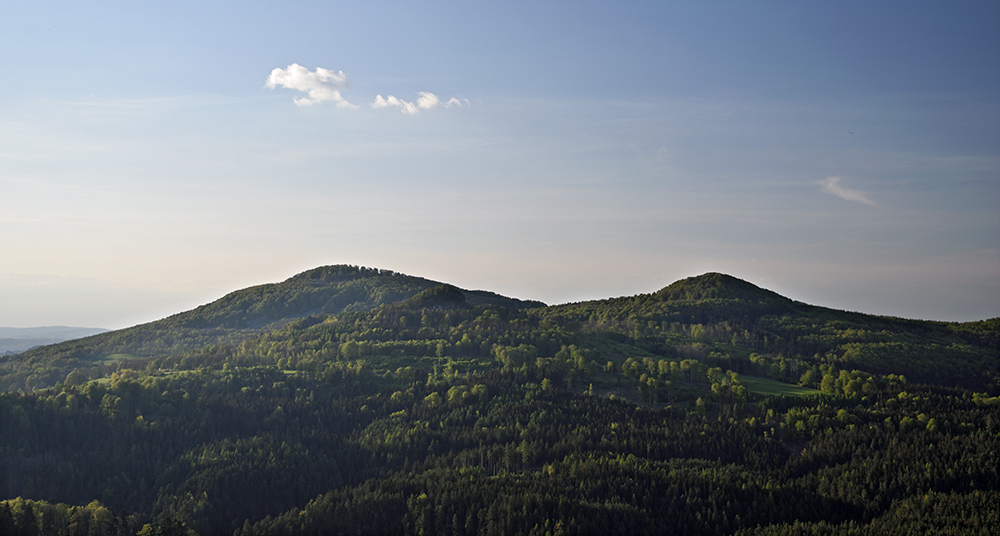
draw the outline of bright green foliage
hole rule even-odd
[[[777,534],[996,534],[1000,504],[1000,401],[997,383],[997,321],[951,324],[880,318],[807,306],[718,273],[685,280],[651,295],[548,307],[369,269],[327,266],[273,286],[256,287],[163,322],[0,361],[5,386],[24,391],[0,398],[0,534],[577,534]],[[117,361],[93,360],[109,353],[130,353]]]

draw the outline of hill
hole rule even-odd
[[[792,377],[805,364],[839,363],[872,373],[900,373],[919,380],[981,389],[998,382],[1000,335],[999,320],[964,323],[919,321],[834,310],[795,301],[731,276],[714,272],[681,280],[650,294],[545,307],[544,303],[510,298],[489,292],[464,290],[447,284],[380,269],[341,265],[320,267],[296,275],[280,283],[260,285],[230,293],[214,302],[150,323],[30,350],[19,355],[0,357],[0,390],[40,388],[53,385],[77,369],[94,378],[111,373],[124,361],[181,355],[212,346],[236,346],[296,321],[314,324],[331,315],[371,311],[385,307],[412,309],[471,309],[487,307],[516,310],[535,309],[538,317],[583,325],[582,335],[607,352],[627,338],[627,347],[613,351],[617,356],[637,351],[660,356],[702,356],[709,347],[716,346],[716,354],[726,356],[737,371],[762,370],[767,367],[738,365],[755,352],[785,362]],[[400,333],[389,333],[385,338],[395,339]]]
[[[345,265],[320,267],[300,273],[280,283],[259,285],[233,292],[209,304],[156,321],[132,327],[32,349],[15,356],[0,357],[0,392],[11,389],[48,387],[62,381],[71,370],[83,370],[89,375],[102,375],[123,360],[171,355],[194,351],[209,345],[236,344],[254,335],[309,316],[364,311],[414,298],[426,291],[432,291],[443,283],[386,270]],[[449,286],[469,306],[493,305],[511,308],[544,307],[542,302],[520,300],[485,291],[464,290]]]
[[[230,534],[244,536],[275,534],[658,534],[666,527],[685,534],[996,534],[1000,528],[1000,405],[998,375],[1000,319],[958,324],[871,316],[804,304],[723,274],[703,274],[639,296],[546,306],[381,270],[336,266],[310,270],[280,283],[236,291],[213,303],[150,324],[26,352],[0,361],[7,392],[0,399],[0,534]]]
[[[767,302],[791,304],[791,300],[776,293],[756,286],[746,281],[722,273],[707,273],[700,276],[690,277],[676,282],[655,293],[656,297],[661,300],[677,301],[681,300],[698,301],[715,299],[740,300],[751,302]]]
[[[385,270],[340,265],[321,267],[298,274],[281,283],[253,287],[229,294],[216,301],[193,310],[165,319],[176,326],[200,329],[213,328],[243,329],[248,328],[260,328],[271,323],[318,314],[334,314],[342,312],[363,311],[409,299],[424,291],[440,286],[442,283]],[[484,291],[471,291],[451,287],[464,296],[470,305],[498,305],[506,307],[537,307],[545,304],[519,300]]]

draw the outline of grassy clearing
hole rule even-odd
[[[745,376],[740,376],[740,380],[746,384],[749,391],[756,394],[767,395],[796,396],[811,396],[823,394],[819,390],[785,383],[765,377]]]
[[[109,354],[104,356],[100,359],[97,362],[103,365],[113,364],[124,360],[133,359],[138,359],[138,357],[130,354],[116,353],[118,354]]]

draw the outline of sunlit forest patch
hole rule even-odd
[[[1000,441],[997,319],[968,325],[888,319],[804,305],[719,274],[677,282],[658,293],[551,307],[431,284],[412,284],[402,275],[337,267],[297,276],[286,286],[236,292],[222,301],[157,322],[42,348],[0,360],[0,430],[0,534],[424,534],[660,534],[665,528],[685,534],[870,534],[899,532],[989,534],[997,529]],[[323,313],[309,296],[326,296],[345,281],[371,294],[351,294],[355,304],[382,295],[365,308]],[[284,316],[249,329],[239,315],[260,299]],[[116,355],[114,360],[94,362],[94,355]]]

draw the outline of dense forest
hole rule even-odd
[[[0,478],[0,535],[160,534],[538,534],[998,534],[1000,521],[1000,319],[956,324],[880,317],[807,305],[720,273],[692,277],[646,295],[550,306],[370,268],[331,266],[308,271],[277,284],[249,288],[161,321],[0,357]]]

